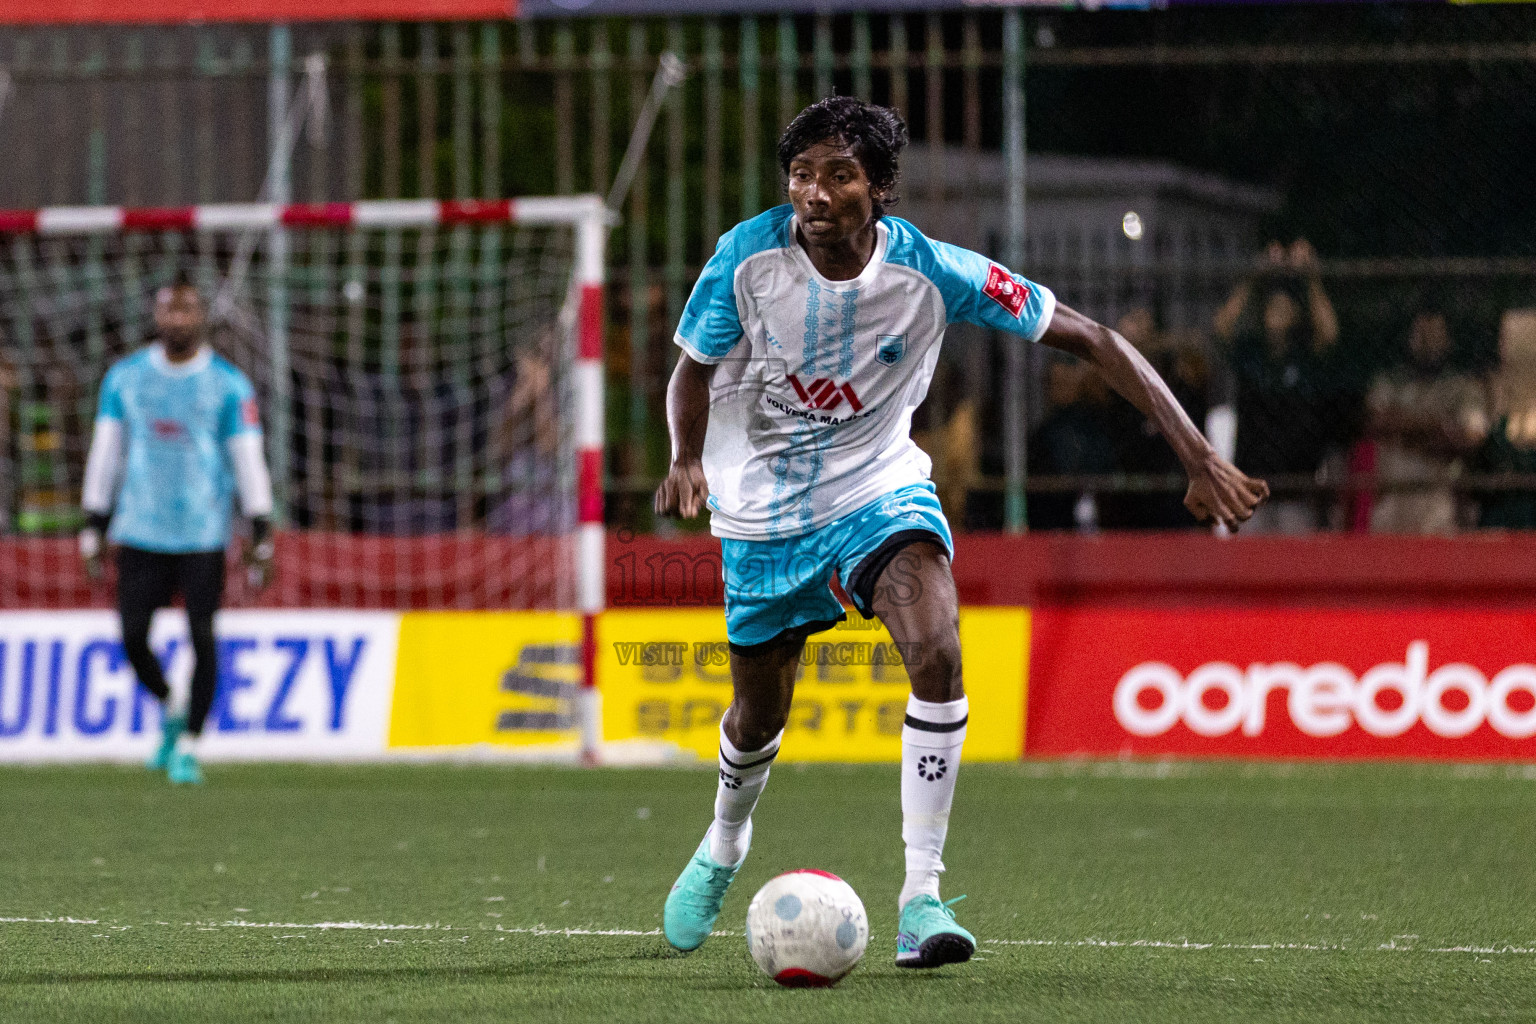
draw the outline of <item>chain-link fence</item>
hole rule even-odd
[[[1004,257],[1009,163],[1003,153],[1009,76],[1022,78],[1028,151],[1025,272],[1146,348],[1188,406],[1276,489],[1269,529],[1440,529],[1525,525],[1536,462],[1536,371],[1525,373],[1536,288],[1536,9],[1372,6],[1026,13],[1019,65],[1005,52],[1005,12],[295,27],[278,48],[266,27],[14,31],[0,41],[0,129],[15,157],[0,165],[0,206],[113,202],[153,205],[255,198],[268,171],[272,77],[294,90],[314,88],[311,57],[324,58],[324,97],[291,163],[292,196],[301,200],[605,191],[662,49],[681,53],[692,73],[667,106],[610,251],[610,516],[617,524],[651,528],[648,493],[665,464],[661,395],[674,352],[669,339],[691,281],[723,228],[781,200],[772,142],[801,104],[835,91],[897,105],[913,128],[900,213],[934,235]],[[955,329],[916,427],[957,528],[1002,528],[1011,438],[1026,436],[1030,524],[1034,528],[1185,527],[1177,464],[1141,420],[1085,373],[1037,348],[1011,401],[1006,339]],[[18,344],[0,338],[0,499],[13,527],[52,528],[15,520],[26,481],[17,458],[37,446],[80,449],[57,432],[84,428],[16,392]]]

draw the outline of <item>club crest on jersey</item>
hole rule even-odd
[[[888,366],[895,365],[904,356],[906,335],[884,335],[877,337],[877,344],[876,359],[881,363]]]
[[[863,406],[849,382],[838,384],[830,378],[818,378],[803,384],[795,374],[788,374],[787,378],[802,403],[812,410],[829,412],[837,408],[846,397],[854,413],[862,412]]]
[[[1017,281],[1005,270],[996,264],[991,264],[983,293],[995,301],[1017,319],[1020,319],[1029,297],[1029,288]]]

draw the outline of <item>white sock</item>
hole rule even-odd
[[[715,806],[715,817],[710,833],[710,858],[720,865],[736,865],[743,861],[750,846],[752,811],[766,785],[772,764],[778,753],[782,737],[782,731],[760,749],[752,751],[738,750],[725,735],[722,722],[719,757],[719,781]]]
[[[942,854],[968,717],[968,698],[939,704],[922,701],[910,696],[902,736],[902,766],[901,797],[906,868],[905,882],[899,897],[898,910],[920,893],[939,897],[939,875],[944,869]]]

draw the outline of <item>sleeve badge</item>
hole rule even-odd
[[[989,264],[988,278],[983,288],[983,293],[997,303],[1016,319],[1021,319],[1022,313],[1028,301],[1030,291],[1027,286],[1015,280],[1012,275],[997,264]]]

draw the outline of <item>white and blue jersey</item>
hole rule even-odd
[[[250,448],[259,454],[261,431],[254,389],[243,372],[205,348],[186,363],[172,364],[157,343],[116,362],[106,375],[101,390],[92,459],[102,470],[88,465],[84,505],[88,511],[113,511],[109,537],[118,544],[154,552],[181,553],[222,550],[230,538],[236,480],[236,453]],[[270,506],[270,484],[263,480],[268,492],[263,503]],[[98,457],[98,445],[113,451]],[[270,510],[251,507],[252,514]]]
[[[852,281],[830,281],[818,273],[796,238],[794,208],[785,204],[737,226],[724,235],[698,280],[679,324],[675,342],[700,363],[717,364],[703,458],[714,535],[738,540],[776,540],[808,534],[886,495],[929,480],[931,461],[909,437],[913,412],[926,396],[947,324],[962,321],[1039,340],[1056,309],[1053,293],[970,251],[928,238],[903,219],[879,219],[874,253],[864,271]]]

